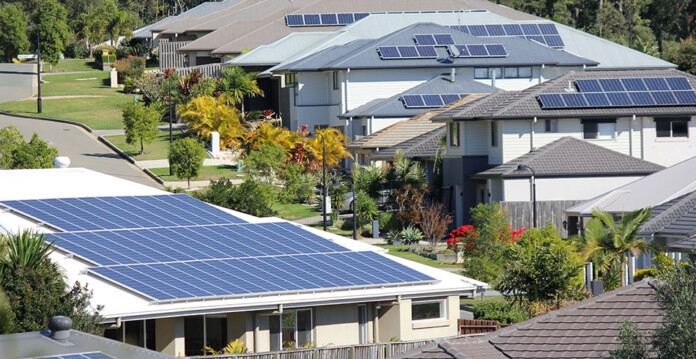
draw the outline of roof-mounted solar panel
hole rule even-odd
[[[629,91],[647,91],[647,88],[644,83],[642,79],[638,78],[629,78],[625,79],[621,79],[621,81],[625,88]]]
[[[435,45],[436,41],[433,35],[431,34],[417,34],[415,35],[414,36],[414,40],[417,45],[422,45],[420,46],[427,45]]]
[[[419,108],[426,107],[423,98],[419,95],[403,95],[402,98],[406,107],[409,108]]]
[[[338,21],[337,14],[321,14],[320,16],[322,25],[337,25]]]
[[[644,78],[645,83],[650,91],[663,91],[670,90],[670,88],[665,78]]]
[[[351,23],[355,22],[354,14],[350,13],[339,13],[341,14],[337,14],[338,22],[338,24],[343,25],[351,24]]]
[[[606,94],[611,106],[617,107],[621,107],[632,106],[633,104],[632,100],[626,92],[608,92]]]
[[[429,107],[439,107],[444,105],[445,104],[443,100],[440,95],[422,95],[424,101],[426,106]]]
[[[581,92],[604,92],[597,79],[579,79],[575,81],[575,82]]]
[[[437,52],[434,46],[416,46],[416,49],[420,58],[436,58],[438,57]]]
[[[524,37],[528,40],[537,42],[541,44],[546,45],[546,42],[544,36],[538,35],[528,35]]]
[[[524,34],[525,35],[529,36],[530,35],[540,35],[542,34],[537,24],[521,24],[522,30]]]
[[[397,48],[402,58],[418,58],[419,56],[415,46],[398,46]]]
[[[541,102],[543,108],[562,108],[566,107],[565,103],[562,98],[561,94],[540,94],[539,99]]]
[[[454,40],[450,34],[433,34],[434,38],[437,45],[453,45],[455,44]]]
[[[470,34],[470,32],[468,26],[464,25],[455,25],[449,27],[455,30],[468,34]]]
[[[304,19],[303,15],[286,15],[286,22],[287,26],[303,26],[304,24]]]
[[[496,24],[492,25],[485,25],[485,27],[489,36],[507,36],[505,30],[502,25],[499,25]]]
[[[354,13],[354,17],[356,22],[364,18],[369,16],[369,13]]]
[[[671,89],[676,91],[687,90],[691,90],[693,89],[687,78],[683,77],[671,77],[666,79]]]
[[[599,82],[605,92],[621,92],[625,91],[625,89],[620,80],[621,79],[599,79]]]
[[[656,105],[665,105],[678,104],[678,102],[672,91],[655,91],[657,92],[652,92],[652,96],[655,101]]]
[[[587,102],[590,107],[607,107],[611,106],[611,104],[608,99],[605,93],[585,93],[584,96]]]
[[[465,95],[463,94],[442,94],[441,97],[443,101],[444,104],[449,104],[453,102],[457,101],[463,97],[460,95]]]
[[[654,100],[649,92],[628,92],[629,95],[634,104],[638,106],[642,106],[653,105],[655,104],[655,100]]]
[[[557,29],[555,24],[543,23],[542,24],[538,24],[539,29],[541,33],[541,34],[548,35],[558,35],[559,33]]]
[[[507,56],[508,54],[503,45],[499,44],[493,44],[489,45],[485,45],[488,52],[490,56]]]
[[[684,105],[692,105],[696,104],[696,92],[692,90],[688,91],[674,91],[674,94],[679,104]]]
[[[561,95],[563,99],[567,106],[568,107],[585,107],[589,106],[583,94],[577,93],[566,93],[568,94],[563,94]]]
[[[485,45],[466,45],[470,56],[475,57],[485,57],[489,56],[489,54],[487,50]]]
[[[304,17],[304,21],[305,25],[321,25],[321,18],[319,14],[305,14]]]
[[[503,28],[507,36],[523,36],[524,34],[522,27],[518,24],[502,24]]]
[[[557,35],[546,35],[545,34],[544,39],[547,45],[551,47],[563,47],[565,46],[561,36]]]
[[[471,35],[478,36],[489,36],[485,26],[483,25],[469,25],[469,30]]]
[[[382,46],[378,48],[378,51],[381,59],[399,59],[402,57],[401,56],[396,46]]]

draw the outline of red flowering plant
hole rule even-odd
[[[472,225],[466,225],[458,228],[453,231],[449,234],[449,238],[446,242],[448,246],[448,248],[454,250],[455,252],[459,251],[463,251],[465,255],[470,254],[477,253],[477,246],[475,241],[478,237],[476,230]]]
[[[522,236],[527,230],[528,229],[524,228],[517,230],[516,231],[511,228],[509,224],[508,223],[507,229],[502,230],[498,236],[497,240],[504,243],[507,242],[514,242]]]

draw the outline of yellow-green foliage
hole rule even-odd
[[[639,281],[645,278],[650,277],[656,277],[657,275],[657,270],[653,268],[649,268],[651,269],[639,269],[635,271],[634,280],[635,281]]]
[[[178,111],[183,121],[187,123],[190,129],[196,133],[199,138],[209,143],[212,131],[220,133],[220,147],[224,149],[231,145],[235,144],[242,136],[244,132],[243,126],[241,125],[239,112],[235,108],[215,99],[210,96],[201,96],[191,100],[187,104],[179,106]]]
[[[232,341],[225,347],[218,351],[216,351],[212,348],[206,345],[203,349],[203,353],[206,355],[230,354],[240,354],[247,353],[248,349],[245,347],[245,343],[238,339]]]

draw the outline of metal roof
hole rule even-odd
[[[491,177],[527,177],[533,174],[528,169],[518,170],[518,165],[524,165],[533,169],[537,177],[552,176],[630,176],[651,174],[664,169],[664,167],[647,161],[626,155],[586,141],[572,137],[563,137],[503,164],[479,173],[474,176]]]
[[[239,55],[225,62],[233,66],[271,66],[279,64],[289,57],[304,53],[318,42],[322,41],[334,34],[330,32],[298,32],[289,35],[266,45],[262,45],[251,51]]]
[[[401,98],[405,95],[430,94],[488,94],[500,90],[494,87],[470,80],[466,76],[460,75],[455,75],[455,82],[450,81],[450,74],[443,74],[434,77],[422,84],[386,99],[376,99],[338,116],[342,118],[361,117],[383,117],[409,118],[424,112],[428,111],[428,108],[406,108]]]
[[[136,30],[133,33],[134,37],[139,38],[151,38],[153,29],[163,29],[167,26],[173,26],[177,21],[193,17],[198,18],[219,12],[245,0],[224,0],[217,2],[205,2],[178,15],[169,16],[149,25]]]
[[[696,190],[696,157],[694,157],[608,192],[594,198],[571,207],[566,210],[566,214],[570,215],[591,216],[593,210],[598,209],[612,213],[619,214],[647,207],[655,207]]]
[[[678,105],[631,107],[543,109],[538,99],[538,94],[553,93],[565,93],[571,84],[578,79],[668,77],[686,77],[693,87],[696,88],[696,77],[692,75],[673,69],[663,70],[644,70],[596,71],[570,72],[522,91],[500,92],[475,102],[463,105],[443,113],[433,120],[465,120],[498,119],[562,118],[616,117],[673,115],[690,115],[696,112],[696,106],[683,106]]]
[[[357,40],[345,45],[337,46],[324,50],[284,66],[276,68],[276,72],[289,71],[297,72],[306,71],[325,71],[350,68],[355,69],[366,68],[370,69],[381,68],[421,68],[444,67],[501,66],[529,66],[536,65],[577,66],[595,66],[596,62],[539,44],[525,39],[510,37],[477,37],[433,23],[417,23],[374,40]],[[456,44],[502,44],[507,51],[508,55],[504,57],[450,57],[445,47],[436,47],[438,58],[402,59],[383,60],[377,51],[377,47],[384,46],[414,45],[413,35],[418,34],[432,34],[435,33],[451,34]]]

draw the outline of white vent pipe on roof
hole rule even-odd
[[[450,71],[450,79],[449,77],[450,82],[454,83],[456,81],[455,76],[456,76],[456,72],[455,68],[451,68]]]

